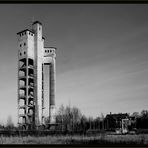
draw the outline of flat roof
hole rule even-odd
[[[37,23],[41,25],[42,25],[42,23],[38,21],[36,21],[32,23],[33,25]]]
[[[26,29],[17,33],[18,34],[28,31],[34,34],[34,32],[28,29]]]
[[[56,50],[58,49],[55,47],[43,47],[46,48],[54,48]]]

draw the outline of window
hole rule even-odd
[[[25,50],[24,52],[24,56],[26,54]]]
[[[22,47],[21,43],[20,46],[21,47]]]
[[[30,31],[29,34],[30,36]]]
[[[24,43],[24,46],[26,46],[26,43]]]
[[[50,54],[52,51],[53,50],[50,50]]]
[[[40,31],[40,26],[39,29]]]
[[[20,57],[22,55],[20,52]]]

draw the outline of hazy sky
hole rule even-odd
[[[46,39],[45,46],[53,46],[57,47],[57,82],[56,89],[57,93],[56,98],[56,104],[57,108],[62,104],[65,106],[70,104],[76,106],[81,109],[82,113],[88,116],[98,117],[102,113],[105,115],[110,112],[114,113],[125,112],[131,113],[135,111],[139,112],[143,109],[148,109],[148,27],[148,4],[66,4],[0,4],[0,86],[0,122],[5,123],[9,115],[11,115],[15,124],[17,120],[17,52],[17,40],[16,33],[27,28],[30,28],[32,19],[42,22],[43,26],[43,35]]]

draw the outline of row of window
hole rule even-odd
[[[49,50],[45,50],[45,53],[49,53]],[[50,54],[52,51],[53,50],[50,50]]]
[[[49,50],[46,50],[44,51],[49,53]],[[24,52],[24,56],[26,54],[25,50]],[[22,55],[21,51],[20,53],[20,57]],[[53,50],[50,50],[50,54],[52,51]]]
[[[29,32],[29,35],[33,36],[33,33]]]
[[[26,46],[26,43],[24,43],[24,46]],[[22,44],[20,44],[20,47],[22,47]]]
[[[22,32],[21,34],[20,32],[20,36],[26,35],[26,32]]]
[[[20,36],[26,35],[26,32],[22,32],[21,34],[20,32]],[[29,32],[29,35],[33,36],[33,33]]]
[[[20,51],[20,56],[22,56],[22,53]],[[25,50],[24,52],[24,56],[26,54]]]

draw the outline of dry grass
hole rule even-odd
[[[148,144],[148,135],[144,135],[140,134],[142,135],[104,135],[86,136],[75,135],[71,136],[67,135],[61,136],[63,135],[49,136],[37,137],[33,136],[19,137],[7,137],[1,136],[0,139],[0,144]]]

